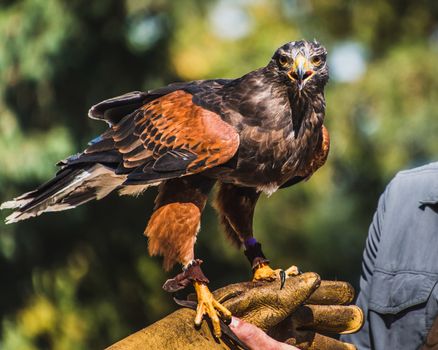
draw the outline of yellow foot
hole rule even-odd
[[[195,325],[200,326],[204,315],[208,315],[212,323],[213,327],[214,334],[218,339],[221,335],[221,330],[218,312],[225,321],[230,321],[232,316],[231,312],[214,299],[214,297],[208,288],[206,284],[199,282],[194,281],[194,285],[197,295],[198,304],[196,312]]]
[[[266,263],[262,263],[258,265],[254,271],[252,281],[272,281],[281,278],[281,275],[285,276],[285,277],[298,275],[300,270],[295,266],[290,266],[287,270],[283,271],[282,269],[278,269],[274,270]]]

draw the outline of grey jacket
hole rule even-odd
[[[359,333],[342,337],[343,340],[354,343],[359,350],[366,349],[386,350],[417,349],[424,343],[428,332],[438,312],[438,163],[433,163],[422,167],[400,172],[390,183],[381,197],[370,228],[363,257],[363,270],[360,281],[360,290],[357,303],[362,308],[367,319],[365,325]]]

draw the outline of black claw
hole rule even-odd
[[[173,298],[176,303],[177,304],[183,307],[189,308],[195,310],[196,310],[197,306],[197,302],[181,299],[180,299],[176,297]]]
[[[227,337],[234,343],[244,350],[249,350],[249,349],[234,333],[230,328],[229,325],[231,322],[231,318],[228,320],[224,320],[220,318],[220,322],[221,328],[222,333]],[[197,306],[197,302],[180,299],[174,297],[174,301],[180,306],[196,310]]]
[[[280,282],[281,280],[280,290],[283,289],[283,288],[285,284],[286,278],[286,274],[284,270],[280,270],[279,275],[280,273]]]

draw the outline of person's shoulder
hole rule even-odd
[[[421,182],[427,182],[432,181],[434,182],[438,180],[438,162],[434,162],[425,165],[405,170],[399,171],[394,178],[392,182],[401,182],[401,183],[421,180]]]
[[[420,200],[431,195],[438,195],[438,162],[434,162],[425,165],[405,170],[399,171],[387,187],[387,191],[394,192],[406,192],[411,193],[414,197],[421,196]]]
[[[433,176],[437,174],[438,174],[438,162],[433,162],[428,164],[410,169],[404,170],[401,171],[397,173],[396,178],[399,177],[404,177],[429,176]]]

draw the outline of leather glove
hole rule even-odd
[[[316,273],[305,273],[287,279],[284,288],[280,290],[280,282],[244,282],[230,285],[214,292],[215,298],[231,311],[233,315],[260,328],[273,338],[302,349],[334,350],[355,349],[353,345],[344,343],[322,334],[340,334],[351,333],[359,330],[363,322],[363,315],[359,307],[343,305],[351,302],[354,295],[353,289],[348,283],[342,282],[321,281]],[[197,307],[194,301],[180,301],[179,303],[189,307],[178,310],[148,327],[123,339],[109,348],[111,350],[152,349],[246,349],[245,339],[239,340],[227,325],[222,324],[223,336],[219,341],[212,336],[209,321],[204,321],[198,330],[192,324],[195,311],[190,308]]]

